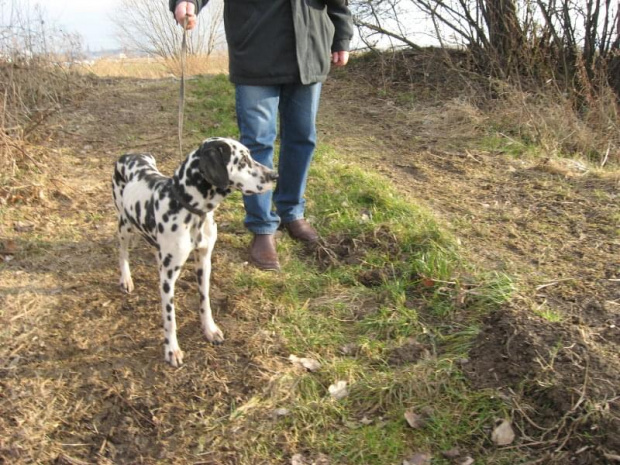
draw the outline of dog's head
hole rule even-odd
[[[220,189],[235,188],[239,190],[245,195],[259,194],[272,189],[274,181],[278,178],[277,173],[252,159],[248,148],[235,140],[222,138],[211,138],[204,141],[198,150],[198,156],[200,171],[204,178],[210,183]]]

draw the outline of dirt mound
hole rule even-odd
[[[562,463],[570,457],[571,463],[591,464],[603,462],[607,452],[617,450],[620,443],[620,421],[611,413],[619,408],[616,395],[617,387],[620,383],[620,372],[597,353],[596,347],[590,346],[579,331],[558,323],[551,323],[540,318],[529,316],[515,309],[505,309],[489,315],[469,354],[470,358],[464,365],[465,372],[475,387],[500,389],[512,405],[514,418],[519,420],[524,438],[534,446],[550,452],[564,449],[564,453],[549,458],[547,463]]]

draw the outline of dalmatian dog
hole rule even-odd
[[[214,218],[214,211],[220,202],[235,188],[245,195],[257,194],[270,190],[278,176],[274,171],[253,160],[248,149],[237,141],[223,138],[211,138],[206,140],[182,162],[172,177],[163,176],[157,169],[155,159],[149,154],[125,154],[116,162],[113,180],[113,195],[118,214],[118,234],[120,245],[120,286],[127,293],[133,292],[134,287],[129,268],[128,256],[131,238],[137,233],[157,249],[164,334],[165,360],[176,368],[183,363],[183,353],[177,342],[174,298],[175,284],[183,266],[192,251],[196,251],[197,263],[197,274],[200,296],[200,313],[202,329],[207,339],[214,344],[221,344],[225,337],[214,321],[210,304],[209,291],[211,268],[211,256],[217,236],[217,228]]]

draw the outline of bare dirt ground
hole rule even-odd
[[[214,293],[222,327],[236,327],[223,347],[214,348],[201,339],[197,318],[181,318],[180,336],[194,352],[207,354],[189,369],[171,370],[162,362],[156,270],[147,248],[139,249],[132,260],[136,292],[128,297],[118,291],[114,213],[109,188],[112,163],[123,151],[144,149],[158,153],[168,171],[176,159],[176,86],[169,81],[116,80],[98,80],[87,99],[63,112],[49,138],[56,168],[40,191],[15,194],[24,205],[19,216],[3,224],[1,254],[10,263],[2,282],[5,325],[0,378],[2,409],[0,429],[12,432],[0,440],[0,459],[7,463],[22,462],[74,464],[90,456],[100,463],[180,463],[200,456],[203,464],[253,463],[244,455],[243,444],[230,440],[238,432],[223,424],[204,422],[205,416],[227,418],[231,405],[243,405],[268,382],[272,368],[268,360],[279,353],[278,342],[255,330],[274,309],[256,313],[223,278],[231,264],[245,261],[245,241],[221,238],[215,258]],[[467,148],[470,137],[461,131],[452,132],[455,100],[419,81],[416,102],[405,108],[353,69],[349,74],[339,74],[325,85],[320,121],[320,138],[348,157],[386,175],[406,196],[429,207],[461,241],[463,251],[478,269],[504,272],[516,278],[518,291],[511,304],[487,317],[463,369],[475,387],[495,388],[512,401],[515,423],[522,426],[520,447],[530,450],[537,463],[613,463],[620,448],[618,387],[620,383],[620,308],[618,216],[618,174],[611,171],[581,173],[557,160],[515,159],[504,153]],[[197,296],[189,292],[178,301],[183,308],[191,307]],[[180,288],[194,286],[189,272],[181,277]],[[203,428],[199,443],[191,432],[199,425]],[[20,240],[20,232],[28,232],[34,239]],[[27,308],[45,308],[46,312],[28,313]]]

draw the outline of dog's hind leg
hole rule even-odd
[[[120,254],[119,261],[121,276],[119,284],[122,290],[130,294],[134,290],[134,286],[130,271],[129,262],[129,249],[132,237],[131,228],[126,220],[120,217],[119,222],[118,236],[120,248],[119,246]]]
[[[200,296],[200,313],[202,329],[207,339],[214,344],[220,344],[224,342],[224,335],[214,321],[210,304],[210,289],[211,261],[212,253],[217,237],[217,226],[211,213],[207,217],[203,227],[204,238],[197,250],[197,268],[196,270]]]
[[[174,249],[161,247],[159,257],[160,290],[161,294],[162,312],[164,331],[164,340],[165,360],[175,367],[182,365],[183,361],[183,353],[180,348],[177,339],[174,298],[175,286],[176,281],[180,274],[183,265],[187,259],[190,251],[179,248]]]

